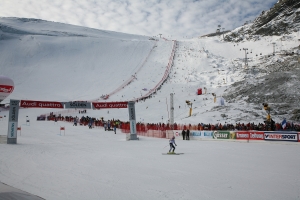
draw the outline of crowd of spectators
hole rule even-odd
[[[243,131],[251,131],[249,130],[258,131],[300,131],[300,124],[295,124],[291,122],[287,122],[285,127],[282,126],[281,123],[275,123],[273,120],[273,123],[265,123],[267,122],[257,124],[253,123],[234,123],[236,124],[229,123],[203,124],[205,123],[191,124],[180,124],[174,123],[173,128],[170,124],[160,123],[136,123],[136,127],[137,131],[158,130],[188,130],[186,129],[193,130],[203,131],[205,130],[210,131],[208,130],[238,131],[236,130]],[[85,126],[90,124],[88,123],[92,123],[92,127],[99,126],[103,127],[109,124],[112,128],[115,124],[117,128],[124,129],[129,129],[130,125],[128,121],[124,122],[117,119],[104,120],[103,117],[98,119],[93,117],[86,116],[82,116],[78,121],[79,125],[83,125]],[[73,122],[78,117],[68,116],[56,116],[51,113],[47,118],[47,120],[60,121],[64,121]]]
[[[52,113],[50,113],[50,114],[47,118],[48,121],[64,121],[74,123],[74,125],[76,121],[76,127],[77,125],[77,124],[83,126],[88,126],[92,128],[97,127],[104,127],[105,125],[108,127],[112,127],[117,126],[115,127],[120,128],[121,121],[117,119],[113,119],[105,121],[103,117],[102,117],[98,119],[94,117],[86,116],[81,116],[81,118],[79,118],[76,116],[63,116],[59,115],[57,116]]]
[[[235,123],[237,124],[225,123],[210,124],[198,123],[197,125],[187,124],[180,124],[174,123],[173,127],[172,128],[170,124],[158,123],[137,123],[137,130],[188,130],[186,129],[197,131],[195,130],[202,131],[208,130],[231,131],[300,131],[300,126],[299,124],[295,124],[291,122],[287,122],[285,127],[283,128],[281,124],[279,123],[275,123],[271,124],[267,123],[257,123],[259,124],[252,123],[248,122],[250,123]],[[129,122],[123,122],[123,124],[129,124]]]

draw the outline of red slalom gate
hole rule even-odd
[[[65,134],[65,127],[60,127],[60,134],[61,136],[61,131],[64,131],[64,136]]]

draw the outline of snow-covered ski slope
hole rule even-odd
[[[3,20],[3,23],[15,31],[11,40],[1,40],[1,67],[4,69],[0,72],[9,76],[15,81],[16,88],[11,98],[21,99],[26,98],[45,100],[70,101],[73,100],[88,100],[104,94],[109,93],[120,85],[127,79],[134,75],[147,57],[151,49],[155,46],[166,48],[161,51],[168,51],[169,45],[158,45],[156,41],[150,40],[146,37],[122,34],[123,36],[117,33],[93,30],[88,31],[84,28],[65,25],[63,29],[61,24],[39,21],[35,21]],[[152,64],[152,69],[157,71],[160,63]],[[19,29],[30,34],[19,34],[16,29]],[[43,93],[35,92],[38,89],[43,89]],[[69,90],[75,92],[71,96]],[[30,97],[25,95],[31,93]],[[153,81],[158,81],[154,77]]]
[[[3,103],[8,103],[10,98],[51,101],[126,101],[138,98],[146,94],[162,80],[171,55],[173,46],[175,41],[136,35],[132,35],[108,31],[98,30],[58,23],[29,19],[7,18],[0,18],[1,27],[0,48],[0,73],[13,79],[15,83],[15,90]],[[213,100],[212,92],[219,98],[230,85],[238,81],[245,80],[255,82],[256,78],[266,74],[252,74],[245,68],[244,63],[245,52],[240,49],[247,48],[252,52],[247,55],[250,68],[255,65],[259,67],[261,60],[265,56],[273,53],[273,42],[278,42],[276,49],[291,49],[297,45],[296,41],[300,33],[293,33],[282,40],[280,36],[263,38],[237,43],[224,42],[221,36],[206,38],[197,38],[176,42],[175,54],[172,67],[168,79],[157,92],[144,102],[142,101],[136,104],[137,120],[147,122],[167,122],[170,117],[170,93],[175,93],[174,100],[175,123],[189,123],[248,122],[262,122],[266,114],[263,109],[257,111],[257,105],[249,105],[240,99],[221,108]],[[128,114],[126,109],[109,110],[88,111],[89,116],[120,119],[121,120],[128,120]],[[188,117],[189,109],[186,104],[186,100],[193,102],[193,117]],[[207,94],[201,95],[196,94],[198,88],[207,88]],[[269,62],[276,62],[281,60],[280,56],[276,55]],[[252,116],[248,114],[255,106],[257,115]],[[107,94],[113,94],[106,100],[99,98]],[[227,114],[227,119],[222,118],[220,114]],[[41,115],[51,111],[41,111]],[[124,84],[131,80],[130,84]]]

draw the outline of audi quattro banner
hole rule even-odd
[[[275,132],[264,132],[264,139],[267,140],[284,141],[291,141],[298,142],[298,133],[296,132],[279,132],[273,131]]]
[[[92,102],[93,108],[94,109],[100,109],[115,108],[128,108],[128,102]]]
[[[237,131],[236,134],[236,139],[240,139],[253,140],[264,140],[264,132],[260,132],[246,131]]]
[[[64,106],[62,102],[43,101],[39,101],[25,100],[21,100],[20,107],[27,108],[55,108],[64,109]]]

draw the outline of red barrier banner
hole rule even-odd
[[[93,108],[96,109],[112,108],[127,108],[128,106],[128,102],[92,102]]]
[[[298,142],[300,142],[300,132],[298,132]]]
[[[236,139],[245,139],[249,140],[250,136],[249,132],[243,131],[240,131],[236,132]]]
[[[264,140],[264,132],[260,132],[246,131],[237,131],[236,134],[236,139],[256,140]]]
[[[20,107],[29,108],[57,108],[64,109],[64,106],[62,102],[58,102],[42,101],[37,101],[25,100],[21,100]]]
[[[264,140],[264,132],[250,132],[250,139],[253,140]]]

